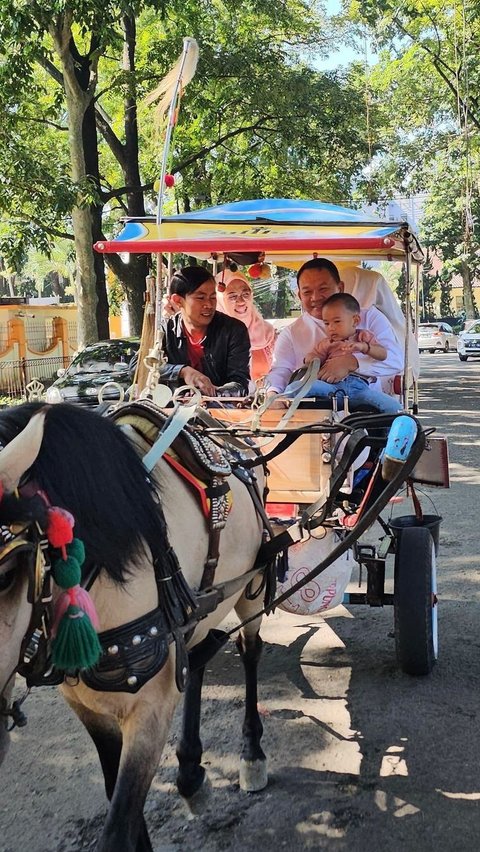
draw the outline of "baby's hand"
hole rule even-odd
[[[338,351],[344,353],[350,353],[354,351],[359,351],[357,346],[362,345],[357,342],[349,342],[345,341],[338,346]]]
[[[346,353],[359,352],[364,354],[368,354],[369,346],[366,342],[355,341],[350,343],[345,343],[341,348],[342,351]]]

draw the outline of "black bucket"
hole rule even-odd
[[[393,532],[396,541],[400,540],[402,531],[406,528],[417,527],[426,527],[430,532],[434,542],[435,554],[438,555],[439,546],[440,526],[443,517],[436,515],[431,515],[425,514],[421,520],[414,515],[408,515],[390,518],[389,525]]]

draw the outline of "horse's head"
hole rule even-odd
[[[39,496],[23,496],[19,493],[18,486],[23,473],[30,467],[39,452],[43,431],[43,413],[38,413],[29,423],[0,453],[0,646],[2,650],[0,657],[0,764],[6,751],[7,743],[6,727],[8,718],[6,712],[9,707],[15,674],[22,650],[22,645],[31,619],[32,607],[40,593],[41,554],[39,550],[40,532],[46,526],[46,504]]]

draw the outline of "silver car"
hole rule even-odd
[[[420,353],[426,350],[432,353],[438,350],[445,352],[457,349],[457,337],[451,326],[445,322],[433,322],[420,324],[418,328],[418,345]]]
[[[472,324],[468,329],[460,334],[458,340],[458,346],[457,348],[460,361],[467,361],[468,357],[480,357],[480,322],[478,321]]]

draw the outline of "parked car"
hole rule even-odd
[[[98,392],[109,381],[117,384],[106,387],[103,393],[103,401],[114,401],[120,399],[120,386],[125,393],[132,383],[132,373],[130,367],[130,361],[137,352],[141,343],[137,340],[120,339],[99,342],[87,346],[76,355],[67,369],[58,371],[58,378],[46,392],[46,401],[50,403],[67,402],[93,406],[99,403]]]
[[[446,352],[457,349],[457,336],[453,331],[452,327],[446,323],[439,321],[440,322],[421,323],[418,328],[418,344],[420,353],[427,350],[433,354],[437,349]]]
[[[476,321],[467,329],[469,330],[461,333],[458,338],[458,344],[457,349],[460,360],[466,362],[469,357],[480,357],[480,321]]]

